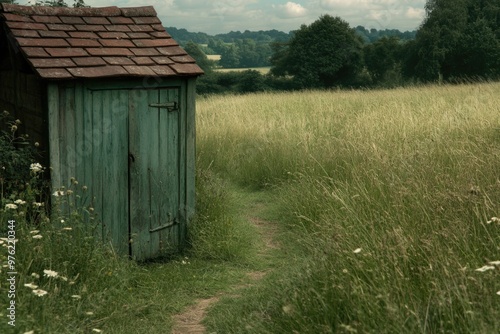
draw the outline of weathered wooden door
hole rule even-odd
[[[129,134],[128,139],[129,155],[129,201],[131,248],[132,257],[138,259],[151,258],[167,251],[175,249],[179,245],[180,203],[181,186],[180,163],[181,139],[179,88],[163,88],[152,90],[131,90],[129,94]]]

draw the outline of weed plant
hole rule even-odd
[[[201,165],[211,165],[215,171],[241,186],[272,189],[276,197],[274,204],[280,208],[280,222],[293,233],[284,244],[295,257],[301,257],[303,261],[292,261],[288,268],[267,282],[265,287],[238,301],[216,306],[209,324],[213,330],[229,333],[493,333],[500,332],[500,226],[498,217],[500,213],[500,86],[497,82],[472,85],[439,86],[373,91],[332,91],[214,97],[199,102],[198,141]]]
[[[0,333],[133,333],[137,332],[158,333],[169,332],[172,322],[171,317],[196,299],[211,296],[233,282],[243,279],[245,270],[241,267],[249,264],[254,232],[248,226],[234,219],[228,212],[230,198],[222,180],[216,178],[208,171],[200,171],[197,183],[197,199],[198,217],[194,223],[190,249],[166,261],[138,264],[125,257],[117,256],[110,245],[103,244],[94,231],[101,227],[94,208],[90,207],[89,189],[74,178],[68,181],[69,187],[49,190],[45,182],[49,170],[37,162],[34,148],[28,144],[27,137],[18,134],[19,121],[13,120],[5,112],[1,121],[5,128],[0,137],[0,178],[2,189],[0,200],[0,264],[0,306]],[[9,324],[11,312],[7,307],[15,300],[15,327]],[[13,275],[16,279],[13,285],[6,279]]]

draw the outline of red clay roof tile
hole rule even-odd
[[[106,62],[111,65],[134,65],[134,63],[130,58],[126,57],[103,57],[102,59]]]
[[[132,57],[131,59],[136,63],[134,64],[141,65],[154,65],[156,64],[154,60],[153,62],[153,59],[149,57]]]
[[[45,68],[47,69],[42,68],[38,68],[37,71],[40,76],[44,78],[51,79],[69,79],[74,77],[68,72],[68,71],[63,68]]]
[[[32,16],[32,17],[35,22],[42,23],[63,23],[59,17],[55,16],[42,16],[34,15],[36,16]]]
[[[83,67],[90,66],[99,66],[106,65],[106,63],[102,58],[98,57],[74,57],[76,58],[72,58],[72,59],[77,66],[85,66]]]
[[[70,67],[74,67],[77,65],[69,58],[37,58],[32,60],[32,64],[36,67],[41,68],[51,68]]]
[[[68,68],[68,70],[74,77],[85,78],[107,77],[112,76],[123,76],[129,73],[121,66],[98,66],[96,67],[86,67]]]
[[[174,76],[181,75],[196,76],[204,73],[193,60],[171,37],[165,30],[157,16],[156,12],[152,6],[129,8],[108,7],[100,8],[69,8],[25,6],[6,4],[0,4],[0,22],[5,20],[7,33],[12,32],[16,44],[33,68],[42,78],[53,79],[90,78],[122,76]]]
[[[58,31],[40,30],[39,33],[41,37],[50,37],[61,38],[65,38],[69,37],[67,33],[63,31]],[[71,34],[73,32],[70,32],[70,36]],[[28,31],[27,29],[26,31]]]

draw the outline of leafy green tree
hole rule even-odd
[[[329,15],[323,15],[309,26],[303,25],[296,31],[286,48],[278,50],[278,54],[271,58],[271,62],[274,67],[272,73],[276,75],[290,75],[303,87],[328,87],[353,83],[357,75],[362,68],[362,41],[360,36],[356,34],[355,30],[349,27],[349,24],[338,17],[333,17]]]
[[[225,68],[237,68],[240,64],[240,53],[237,47],[233,44],[225,46],[224,46],[221,51],[221,58],[219,61],[219,65],[220,65]]]
[[[185,46],[184,48],[189,55],[193,57],[196,61],[197,65],[201,67],[206,74],[210,73],[213,69],[214,65],[213,61],[209,60],[205,54],[197,44],[191,41],[189,41]]]
[[[386,80],[389,75],[399,72],[400,61],[402,56],[402,51],[403,45],[398,37],[391,37],[389,38],[385,37],[372,44],[365,45],[364,50],[364,58],[366,67],[371,76],[372,80],[376,83]]]
[[[496,78],[500,76],[500,0],[481,1],[473,0],[429,0],[426,5],[427,16],[417,34],[414,51],[416,55],[410,59],[418,58],[412,71],[417,78],[424,81],[434,81],[440,79],[448,80],[453,78],[470,77]]]

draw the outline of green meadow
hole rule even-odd
[[[94,333],[169,333],[174,325],[173,317],[201,299],[219,297],[208,309],[203,323],[209,333],[500,333],[500,134],[500,83],[484,84],[429,86],[367,91],[349,90],[313,91],[199,97],[197,101],[197,219],[191,224],[190,247],[183,254],[140,265],[116,256],[110,248],[95,243],[89,235],[88,212],[78,204],[85,195],[84,185],[73,182],[71,192],[57,198],[67,210],[50,219],[36,203],[40,200],[35,183],[8,194],[2,191],[1,222],[16,218],[18,246],[15,266],[18,271],[15,330],[7,324],[8,285],[5,279],[8,268],[7,248],[2,246],[0,333]],[[250,273],[262,273],[260,280],[251,278]],[[32,173],[33,182],[39,177],[36,171]]]

